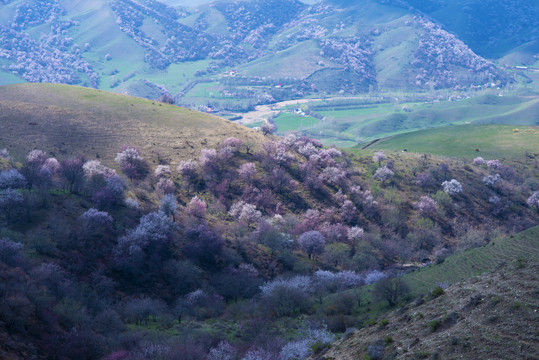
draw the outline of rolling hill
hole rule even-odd
[[[201,147],[214,147],[227,138],[233,136],[248,142],[259,143],[263,137],[257,132],[214,116],[166,104],[138,98],[75,86],[48,84],[20,84],[0,87],[0,147],[5,148],[18,157],[23,156],[31,149],[38,148],[53,154],[92,155],[102,159],[107,164],[112,163],[114,154],[127,144],[137,146],[155,162],[161,160],[173,163],[193,157],[198,157]]]
[[[459,125],[457,126],[445,127],[412,132],[389,137],[370,144],[366,148],[374,150],[401,151],[405,149],[410,152],[436,154],[442,156],[457,157],[470,159],[479,156],[486,158],[518,158],[527,153],[534,154],[539,154],[539,128],[535,126],[487,125]]]
[[[427,14],[442,24],[449,31],[456,34],[472,48],[476,53],[488,58],[501,58],[523,44],[538,40],[539,12],[539,7],[535,1],[531,0],[512,1],[492,0],[468,0],[456,2],[435,0],[405,0],[404,2]]]
[[[498,238],[492,241],[489,245],[469,250],[452,255],[447,258],[440,264],[432,264],[406,275],[405,279],[411,286],[411,291],[413,296],[419,296],[427,293],[437,286],[441,283],[452,284],[495,270],[501,264],[507,264],[515,262],[520,258],[530,260],[536,259],[539,254],[539,243],[537,239],[539,235],[539,227],[536,226],[513,236]]]
[[[262,106],[252,112],[247,113],[242,120],[247,123],[269,116],[268,111],[273,113],[272,118],[277,127],[277,134],[282,135],[290,131],[295,131],[320,139],[327,144],[335,144],[341,147],[354,147],[359,142],[366,142],[394,135],[432,128],[438,128],[450,125],[479,124],[504,124],[516,127],[523,126],[538,126],[539,98],[532,95],[497,96],[491,90],[490,94],[468,98],[450,96],[449,101],[437,100],[430,100],[424,96],[412,95],[399,98],[370,96],[343,98],[334,98],[325,100],[315,99],[295,103],[291,101],[277,104],[271,108]],[[302,108],[306,114],[298,113],[297,108]]]

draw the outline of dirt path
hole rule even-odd
[[[319,98],[312,98],[314,99],[306,98],[302,99],[290,100],[279,102],[273,104],[256,106],[254,110],[250,112],[244,113],[235,113],[236,116],[242,116],[242,119],[237,121],[238,123],[243,124],[248,124],[252,123],[259,122],[268,117],[279,112],[283,108],[289,105],[296,105],[303,104],[311,102],[324,101],[341,100],[354,99],[358,99],[358,97],[332,97],[323,99]]]
[[[279,112],[283,108],[289,105],[300,104],[307,103],[313,101],[320,101],[324,99],[299,99],[297,100],[289,100],[267,105],[259,105],[255,107],[255,110],[245,113],[239,113],[236,115],[244,117],[242,119],[236,122],[243,124],[248,124],[252,123],[259,122],[268,117]]]

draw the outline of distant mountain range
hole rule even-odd
[[[357,1],[337,0],[308,3],[296,0],[206,1],[189,2],[193,7],[185,7],[187,1],[124,0],[68,1],[64,0],[1,0],[0,5],[0,84],[23,82],[52,82],[83,85],[156,99],[165,92],[171,92],[181,102],[203,103],[213,99],[216,107],[241,110],[257,104],[304,97],[311,94],[356,94],[369,91],[451,89],[468,89],[475,86],[503,86],[512,81],[512,75],[499,67],[505,63],[510,66],[535,63],[538,59],[539,7],[535,1],[467,0],[458,1],[434,0],[365,0]],[[203,82],[218,82],[218,91],[192,93],[193,87]],[[520,56],[509,56],[517,50]]]

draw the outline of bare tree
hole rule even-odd
[[[409,288],[405,281],[400,277],[395,278],[386,278],[381,280],[377,282],[373,290],[373,298],[380,300],[386,300],[390,307],[395,306],[398,302],[398,300],[406,295],[410,292]]]

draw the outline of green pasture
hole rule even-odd
[[[186,98],[209,98],[216,97],[214,98],[220,97],[219,88],[219,84],[216,82],[203,82],[205,83],[200,83],[196,85],[186,94]]]
[[[302,130],[309,129],[317,125],[321,121],[317,119],[309,116],[302,116],[297,114],[291,113],[284,113],[277,117],[274,121],[277,128],[277,132],[280,134],[292,131]]]
[[[533,153],[539,153],[539,127],[533,126],[493,125],[461,125],[457,126],[450,126],[407,133],[383,139],[371,145],[367,149],[376,150],[399,151],[405,149],[410,152],[423,153],[462,158],[472,158],[480,156],[486,159],[493,158],[499,158],[522,157],[526,152]]]

